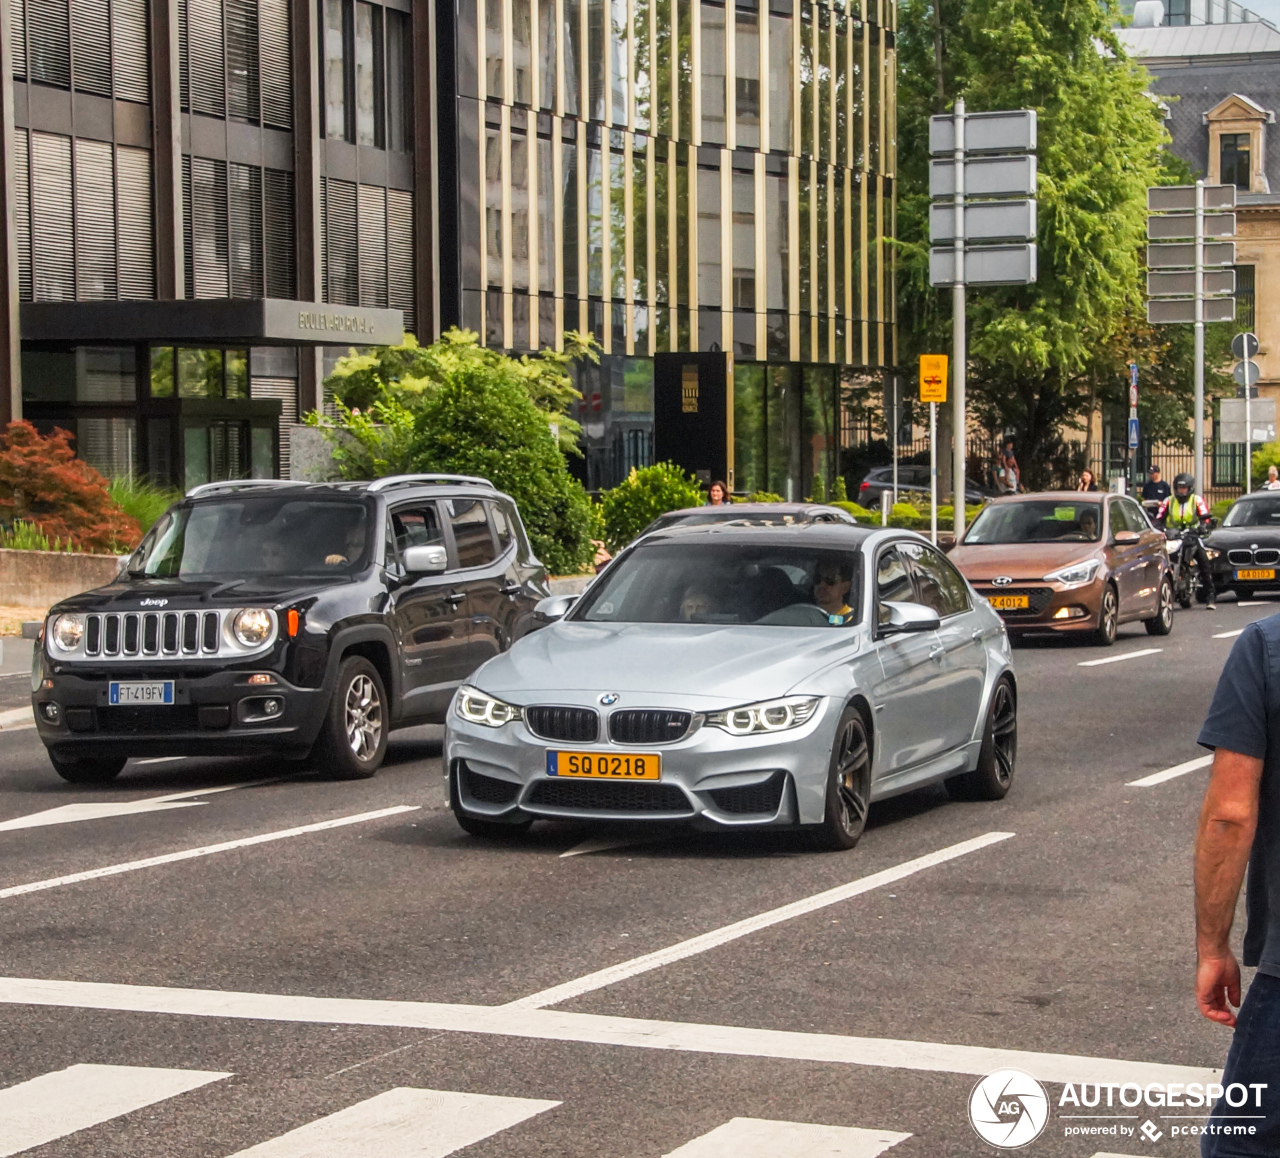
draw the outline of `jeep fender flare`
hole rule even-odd
[[[403,682],[398,645],[390,628],[383,624],[371,623],[339,629],[331,638],[325,678],[325,687],[331,694],[337,678],[338,669],[343,658],[354,650],[359,654],[366,654],[364,645],[372,643],[385,652],[387,662],[382,674],[390,702],[389,713],[392,720],[399,719],[402,700]]]

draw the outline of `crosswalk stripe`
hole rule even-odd
[[[749,1118],[735,1118],[672,1151],[664,1158],[775,1158],[779,1154],[790,1158],[875,1158],[912,1135],[889,1131]]]
[[[400,1087],[383,1093],[230,1156],[234,1158],[442,1158],[562,1104],[555,1101]]]
[[[230,1076],[222,1072],[111,1065],[79,1064],[0,1090],[0,1158],[16,1154]]]
[[[1211,765],[1213,761],[1213,755],[1209,754],[1195,758],[1172,767],[1146,776],[1131,782],[1126,782],[1126,786],[1151,787]]]

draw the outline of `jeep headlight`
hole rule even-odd
[[[468,722],[497,728],[521,717],[521,708],[496,699],[471,686],[464,686],[459,690],[455,703],[455,710],[460,717]]]
[[[708,714],[704,722],[710,726],[718,727],[736,736],[740,736],[778,732],[798,727],[808,722],[816,710],[820,701],[818,697],[785,697]]]
[[[1068,588],[1083,586],[1091,582],[1095,575],[1099,566],[1099,560],[1094,559],[1071,565],[1049,574],[1044,577],[1045,582],[1059,583]]]
[[[64,614],[57,617],[53,625],[52,636],[57,647],[61,650],[70,652],[76,650],[80,645],[84,635],[85,625],[85,619],[83,615],[75,614]]]
[[[261,608],[245,608],[237,612],[232,622],[232,631],[237,641],[242,645],[248,647],[258,646],[269,640],[273,632],[274,622],[270,612]]]

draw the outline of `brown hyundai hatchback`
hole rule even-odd
[[[1131,497],[1073,492],[1047,492],[997,498],[984,508],[948,557],[1001,615],[1011,635],[1035,631],[1080,633],[1105,647],[1114,642],[1118,624],[1141,619],[1151,635],[1169,634],[1173,619],[1173,592],[1164,534],[1152,527],[1142,509]]]

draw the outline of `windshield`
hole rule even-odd
[[[745,525],[791,525],[797,521],[796,515],[790,512],[778,513],[763,511],[738,511],[731,507],[718,507],[685,514],[673,513],[659,517],[642,533],[648,533],[675,525],[688,526],[733,522]]]
[[[575,608],[571,619],[592,622],[649,623],[752,624],[771,626],[845,626],[856,622],[861,582],[858,552],[826,549],[685,541],[642,545],[616,562]]]
[[[1223,526],[1228,527],[1263,526],[1280,528],[1280,497],[1239,501],[1231,507],[1224,520]]]
[[[1014,544],[1060,542],[1098,542],[1101,534],[1101,504],[1058,500],[1032,500],[990,505],[980,512],[963,541],[965,545],[986,544]]]
[[[366,563],[369,518],[364,503],[357,501],[275,496],[237,497],[173,509],[161,518],[129,561],[130,574],[181,578],[215,576],[253,577],[265,575],[299,576],[350,574]]]

